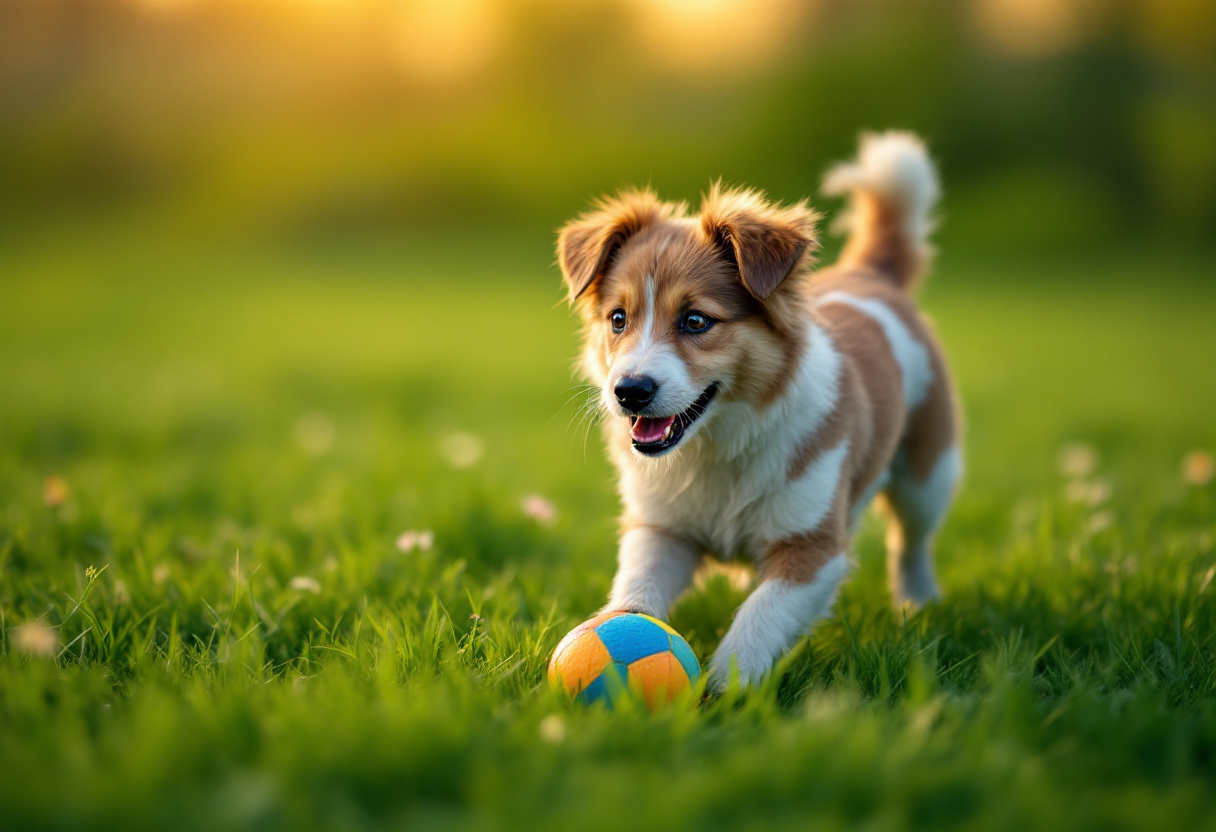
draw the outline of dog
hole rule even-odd
[[[709,688],[721,692],[736,673],[740,686],[754,685],[831,607],[849,568],[849,538],[863,510],[877,496],[886,510],[889,577],[896,603],[922,604],[937,597],[931,542],[952,500],[961,472],[958,405],[943,353],[910,294],[934,255],[929,240],[940,184],[923,142],[910,133],[863,134],[857,160],[831,168],[823,181],[824,194],[848,196],[847,239],[837,264],[813,270],[818,214],[806,203],[776,205],[758,191],[713,185],[695,215],[685,204],[663,202],[648,189],[621,193],[565,225],[558,234],[558,265],[583,327],[582,372],[599,391],[609,455],[617,470],[623,510],[618,569],[605,610],[639,611],[665,620],[672,602],[687,588],[704,556],[751,559],[757,567],[758,584],[737,611],[709,666]]]

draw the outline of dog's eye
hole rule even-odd
[[[623,309],[617,309],[611,313],[609,320],[614,333],[620,333],[624,331],[627,319],[626,314]]]
[[[694,310],[685,314],[681,322],[681,328],[685,331],[693,333],[700,333],[709,329],[712,324],[712,320],[707,316]]]

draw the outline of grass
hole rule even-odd
[[[1216,449],[1216,328],[1206,259],[944,263],[923,297],[947,344],[966,400],[968,480],[939,543],[943,602],[908,617],[893,612],[884,586],[880,527],[868,519],[855,544],[859,567],[832,617],[795,651],[766,690],[686,710],[579,709],[543,685],[547,655],[562,634],[601,604],[613,572],[615,496],[601,449],[575,417],[574,330],[546,255],[488,243],[477,251],[362,246],[192,252],[73,240],[8,246],[0,287],[0,828],[531,829],[1216,829],[1216,487],[1183,482],[1180,461],[1190,448]],[[705,660],[744,593],[718,575],[680,602],[672,621]],[[1068,443],[1083,443],[1097,459],[1093,472],[1064,476],[1057,459]],[[471,467],[454,468],[444,451],[456,432],[484,451]],[[434,548],[401,553],[394,542],[405,529],[433,531]],[[520,501],[537,493],[558,509],[552,526],[525,515]]]

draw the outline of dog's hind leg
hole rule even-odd
[[[939,597],[932,561],[933,538],[951,504],[956,484],[961,475],[961,457],[958,446],[954,445],[941,452],[927,474],[919,476],[908,461],[908,456],[902,448],[891,465],[890,480],[884,492],[888,521],[887,539],[888,561],[888,575],[893,596],[897,604],[908,603],[918,605]]]

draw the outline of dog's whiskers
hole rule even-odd
[[[568,419],[565,434],[569,435],[572,427],[586,419],[588,414],[596,405],[598,398],[598,388],[587,385],[569,397],[563,406],[563,410],[580,395],[585,396],[586,400],[577,407]]]
[[[564,410],[576,399],[581,395],[587,395],[594,392],[598,392],[598,388],[594,385],[582,384],[578,384],[570,387],[564,392],[568,393],[572,390],[574,391],[563,402],[555,412],[553,416],[546,422],[546,425],[551,424],[556,417]]]

